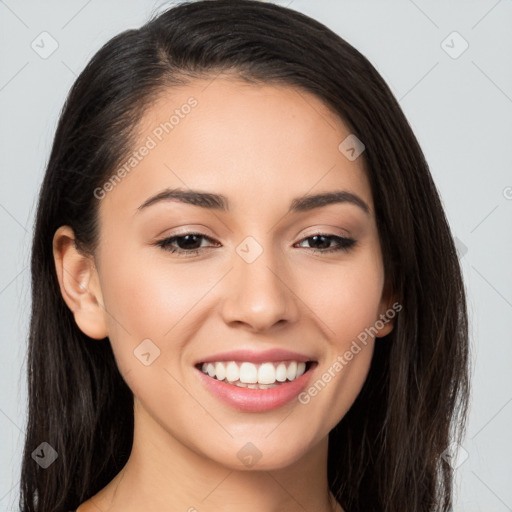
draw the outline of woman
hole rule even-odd
[[[137,30],[129,30],[113,38],[92,59],[73,86],[61,116],[39,200],[32,254],[33,295],[29,347],[29,416],[21,483],[23,511],[239,510],[392,511],[450,510],[452,503],[452,471],[445,455],[449,445],[463,434],[468,394],[468,336],[464,286],[451,232],[422,151],[390,89],[367,59],[325,26],[289,8],[248,0],[205,0],[171,8]]]

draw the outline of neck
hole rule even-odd
[[[309,449],[302,458],[286,467],[273,470],[241,470],[228,468],[210,459],[205,458],[172,436],[153,420],[136,400],[135,406],[133,446],[129,459],[122,471],[100,492],[81,506],[79,511],[100,510],[131,512],[142,511],[170,511],[205,512],[222,510],[226,512],[239,512],[241,506],[250,503],[252,512],[295,512],[310,510],[325,512],[342,511],[330,494],[327,479],[327,460],[328,438],[323,439]]]

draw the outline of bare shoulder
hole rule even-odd
[[[90,500],[86,500],[88,501],[83,502],[76,510],[75,512],[98,512],[98,507]]]
[[[99,493],[85,501],[77,508],[75,512],[106,512],[110,508],[110,504],[108,499],[106,499],[105,490],[99,491]]]
[[[112,481],[94,495],[82,503],[75,512],[106,512],[113,511],[113,499],[120,481],[123,475],[123,470],[114,477]]]

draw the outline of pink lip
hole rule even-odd
[[[226,361],[237,361],[241,362],[245,361],[255,363],[259,363],[279,361],[292,361],[305,362],[315,360],[312,357],[287,350],[277,349],[273,349],[259,352],[247,350],[241,350],[225,352],[210,356],[207,357],[196,362],[196,364],[202,363]]]
[[[211,393],[232,407],[241,411],[248,412],[261,412],[273,410],[283,406],[298,396],[307,385],[312,373],[311,368],[298,378],[293,381],[280,384],[277,387],[268,389],[253,389],[240,387],[220,381],[205,374],[200,369],[196,369],[202,382]]]

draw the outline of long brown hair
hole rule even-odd
[[[93,192],[110,177],[134,142],[136,127],[146,106],[159,92],[197,77],[212,76],[221,71],[233,71],[243,80],[291,85],[311,93],[323,100],[365,144],[364,157],[372,190],[386,276],[403,308],[395,320],[394,330],[376,345],[367,382],[350,410],[329,435],[328,480],[331,491],[347,512],[396,511],[407,512],[448,511],[452,504],[452,468],[442,455],[451,442],[463,435],[468,397],[468,328],[464,287],[454,242],[424,155],[401,109],[384,80],[364,56],[326,26],[298,12],[273,4],[250,0],[206,0],[181,4],[155,17],[138,30],[128,30],[114,37],[98,51],[74,83],[62,111],[39,198],[32,251],[32,308],[28,354],[29,410],[21,482],[21,509],[25,512],[70,511],[104,487],[126,463],[131,447],[133,431],[133,396],[117,369],[109,343],[91,340],[79,330],[59,291],[52,254],[52,238],[59,225],[72,226],[80,249],[93,253],[98,241],[98,201]],[[58,452],[58,460],[45,470],[36,464],[30,454],[44,440]]]

